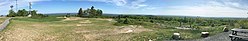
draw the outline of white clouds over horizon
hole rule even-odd
[[[238,2],[222,1],[221,2],[215,1],[210,1],[208,2],[204,3],[206,4],[200,4],[192,6],[171,6],[167,8],[170,8],[170,10],[164,10],[162,13],[170,15],[177,15],[192,16],[196,16],[211,17],[241,17],[246,18],[248,15],[247,13],[248,11],[246,8],[247,8],[247,5],[244,5]]]
[[[136,9],[148,6],[149,5],[147,5],[143,3],[147,1],[145,0],[81,0],[84,1],[91,1],[100,2],[104,2],[114,4],[117,6],[124,7],[132,9]]]

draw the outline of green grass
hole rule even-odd
[[[33,22],[49,22],[58,21],[62,20],[62,18],[50,17],[46,17],[44,18],[14,18],[13,20],[28,21]]]
[[[118,33],[119,29],[120,30],[119,26],[112,25],[115,23],[114,21],[100,20],[102,18],[85,18],[76,20],[72,20],[62,21],[65,19],[61,18],[52,17],[48,17],[46,18],[41,18],[37,19],[31,18],[13,18],[11,21],[11,22],[7,28],[0,33],[0,35],[2,38],[3,36],[2,41],[86,41],[84,40],[89,41],[143,41],[154,40],[161,41],[159,40],[171,39],[171,37],[174,32],[178,32],[182,34],[183,39],[196,39],[201,38],[200,35],[201,35],[200,32],[203,31],[208,31],[213,35],[218,33],[221,32],[221,27],[204,29],[202,28],[204,30],[181,30],[170,28],[156,28],[153,26],[157,24],[150,23],[148,22],[142,25],[146,29],[153,30],[151,31],[147,31],[136,33]],[[82,22],[89,20],[91,23],[85,23],[87,24],[81,23],[79,22]],[[83,26],[76,26],[79,24],[83,24]],[[125,24],[124,26],[126,26]]]

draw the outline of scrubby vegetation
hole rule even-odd
[[[248,27],[247,20],[243,18],[220,18],[202,17],[198,17],[180,16],[162,16],[144,15],[127,15],[109,16],[99,16],[95,15],[94,17],[88,17],[91,18],[111,18],[116,20],[117,22],[113,24],[117,26],[134,25],[140,25],[150,29],[156,30],[156,32],[143,32],[137,36],[135,36],[131,39],[136,40],[138,40],[143,41],[149,39],[154,40],[158,40],[171,39],[172,33],[178,32],[182,34],[182,39],[195,39],[200,38],[201,32],[210,32],[210,35],[214,35],[223,32],[223,28],[226,27],[229,29],[236,28],[240,28],[247,29]],[[190,28],[190,30],[182,30],[177,28]],[[89,14],[91,14],[90,12]]]

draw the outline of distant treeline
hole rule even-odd
[[[99,9],[95,9],[93,5],[92,7],[85,10],[84,11],[81,7],[79,10],[77,16],[80,17],[90,17],[101,16],[103,13],[103,11]]]
[[[38,18],[47,17],[45,15],[41,14],[37,14],[37,10],[33,10],[29,12],[30,11],[24,10],[26,9],[19,10],[16,12],[11,9],[10,11],[9,9],[9,15],[8,13],[7,17],[25,17],[29,15],[32,17],[30,18]]]
[[[185,25],[189,25],[190,27],[205,26],[209,26],[213,27],[225,25],[232,27],[235,27],[248,28],[248,19],[247,21],[244,17],[243,19],[241,18],[212,18],[196,17],[186,17],[186,16],[184,17],[180,16],[182,17],[176,16],[160,16],[144,15],[120,15],[116,16],[96,16],[93,18],[113,18],[118,22],[115,24],[119,25],[124,24],[139,25],[142,25],[146,23],[146,22],[153,23],[166,23],[171,22],[169,23],[174,23],[174,25],[182,26]],[[176,23],[178,24],[175,24]]]
[[[127,24],[136,25],[144,25],[148,23],[157,23],[164,24],[168,24],[172,25],[171,24],[179,26],[187,26],[191,27],[206,26],[212,26],[210,27],[220,26],[227,25],[225,26],[235,27],[248,28],[248,20],[244,19],[232,18],[211,18],[195,17],[185,17],[169,16],[160,16],[144,15],[126,15],[110,16],[102,16],[103,11],[99,9],[95,9],[93,5],[89,10],[89,8],[85,10],[82,10],[82,8],[80,8],[77,15],[76,16],[80,17],[95,18],[112,18],[116,20],[118,22],[114,24],[119,25]],[[65,15],[68,16],[70,16],[70,14]]]

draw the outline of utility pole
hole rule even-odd
[[[29,4],[29,14],[31,14],[32,5],[30,1]]]
[[[32,16],[31,12],[32,6],[31,2],[29,2],[29,8],[28,15],[29,13],[28,17],[31,17]]]
[[[18,1],[16,0],[16,13],[18,10]]]

